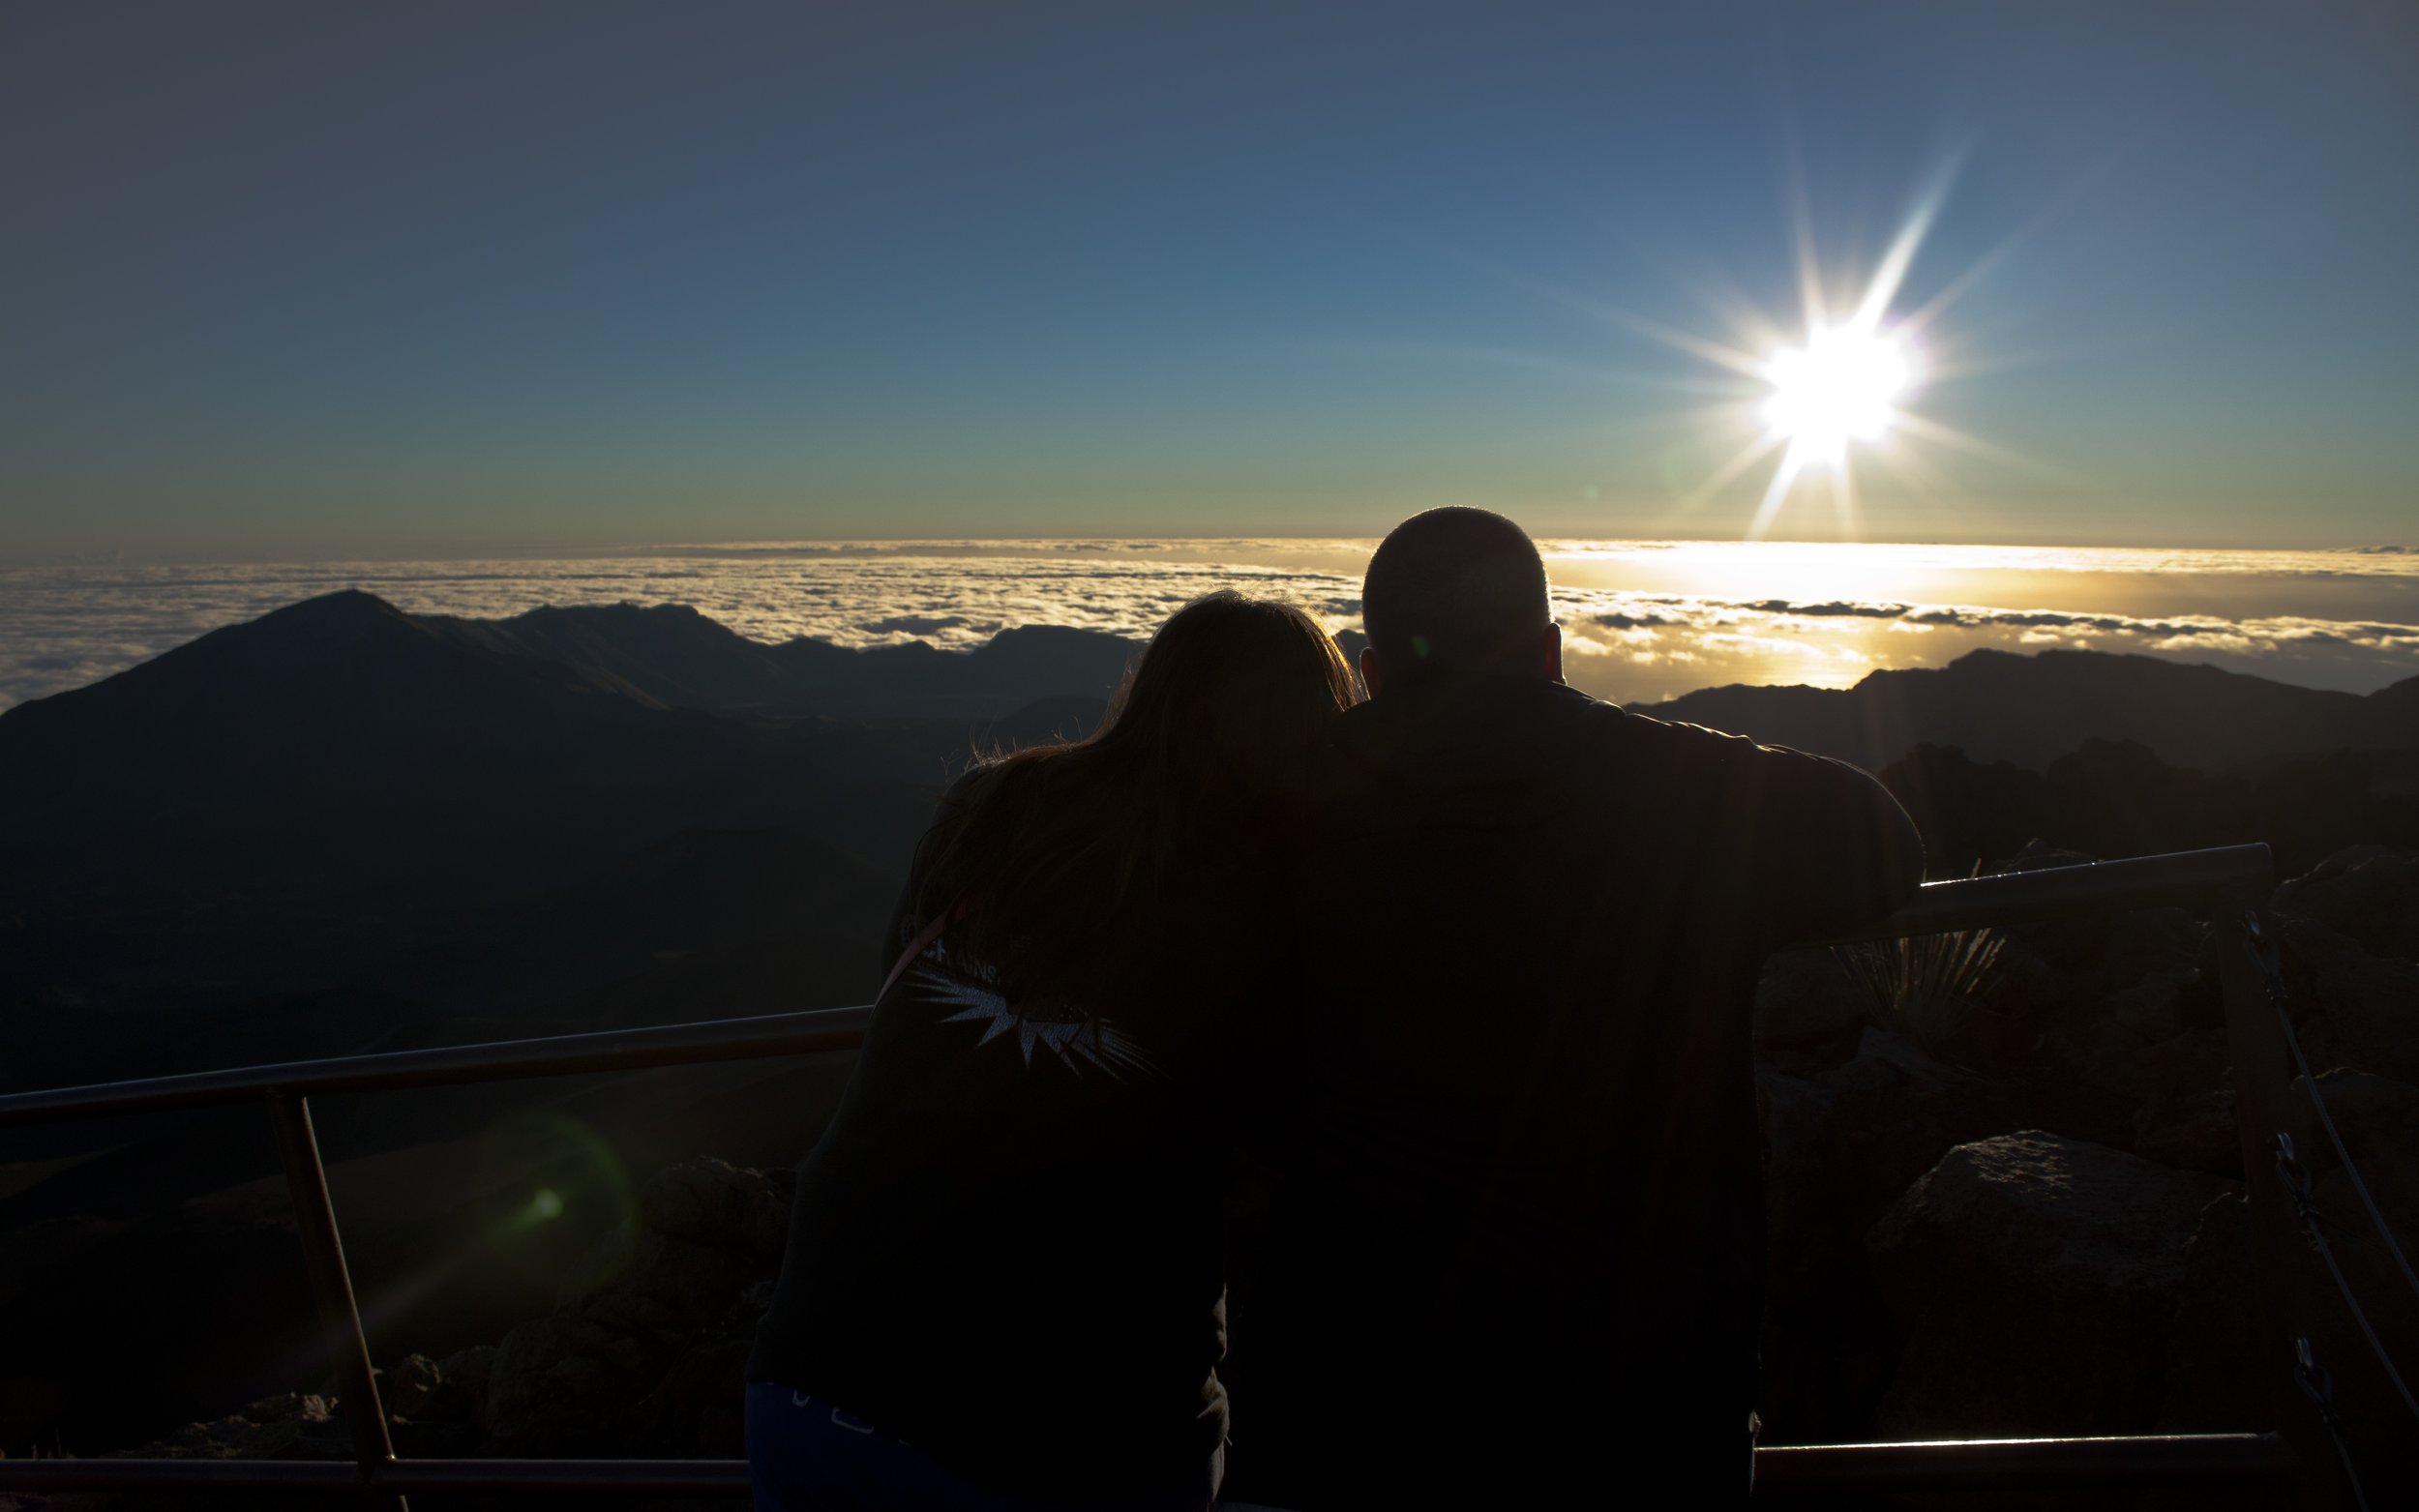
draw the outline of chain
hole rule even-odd
[[[2359,1512],[2368,1512],[2368,1500],[2345,1439],[2344,1417],[2335,1403],[2331,1374],[2315,1359],[2311,1340],[2305,1335],[2294,1339],[2295,1352],[2294,1380],[2301,1391],[2310,1400],[2332,1439]]]
[[[2265,993],[2278,1020],[2301,1082],[2341,1166],[2381,1242],[2414,1293],[2419,1295],[2419,1278],[2374,1201],[2340,1135],[2293,1027],[2286,988],[2282,973],[2281,952],[2267,934],[2256,908],[2245,908],[2242,919],[2247,948],[2262,974]]]
[[[2406,1408],[2419,1418],[2419,1399],[2415,1399],[2377,1335],[2338,1264],[2322,1229],[2322,1219],[2315,1205],[2313,1179],[2296,1157],[2291,1135],[2280,1131],[2271,1141],[2280,1181],[2293,1207],[2309,1246],[2319,1256],[2342,1299]]]

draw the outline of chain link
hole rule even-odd
[[[2294,1339],[2295,1352],[2294,1380],[2299,1389],[2309,1399],[2335,1446],[2352,1495],[2354,1505],[2361,1512],[2367,1512],[2369,1503],[2345,1438],[2344,1418],[2335,1401],[2331,1374],[2316,1361],[2311,1340],[2305,1335]]]
[[[2316,1204],[2314,1179],[2298,1158],[2291,1133],[2279,1130],[2269,1140],[2279,1183],[2310,1248],[2318,1256],[2344,1303],[2407,1410],[2419,1418],[2419,1406],[2343,1273],[2324,1231],[2325,1220]],[[2255,908],[2245,908],[2240,920],[2247,949],[2262,972],[2266,993],[2300,1076],[2343,1169],[2384,1243],[2408,1277],[2410,1270],[2339,1135],[2294,1031],[2278,951],[2268,937]],[[2331,1378],[2315,1361],[2308,1337],[2296,1339],[2296,1381],[2321,1409],[2350,1475],[2352,1467],[2339,1431],[2341,1418],[2334,1408]]]
[[[2247,949],[2260,970],[2267,998],[2278,1019],[2300,1082],[2332,1146],[2339,1163],[2383,1246],[2415,1294],[2419,1296],[2419,1277],[2370,1192],[2337,1128],[2293,1027],[2289,997],[2283,975],[2281,950],[2268,934],[2257,908],[2246,907],[2241,918]]]

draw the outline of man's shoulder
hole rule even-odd
[[[1604,753],[1653,764],[1714,769],[1776,751],[1747,737],[1684,722],[1667,720],[1630,711],[1573,690],[1566,690],[1569,696],[1555,708],[1556,722],[1573,738]]]
[[[1564,684],[1538,679],[1499,678],[1416,697],[1373,699],[1349,712],[1337,748],[1349,764],[1567,768],[1572,763],[1630,762],[1714,769],[1770,750],[1744,736],[1634,713]]]

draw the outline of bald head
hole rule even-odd
[[[1426,511],[1400,524],[1381,545],[1369,563],[1363,589],[1363,620],[1369,642],[1362,670],[1373,694],[1383,681],[1399,685],[1435,673],[1505,672],[1560,678],[1559,636],[1552,623],[1543,560],[1519,525],[1500,515],[1473,508],[1449,507]]]

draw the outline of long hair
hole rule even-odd
[[[1197,908],[1234,887],[1271,884],[1252,875],[1298,815],[1335,716],[1360,697],[1354,672],[1331,637],[1304,611],[1288,604],[1220,590],[1186,606],[1165,623],[1128,674],[1100,728],[1079,743],[1030,749],[1000,758],[958,787],[925,842],[925,880],[913,906],[921,920],[950,914],[944,938],[953,956],[981,963],[1010,998],[1085,999],[1122,984],[1130,992],[1151,954],[1190,926],[1207,926]]]

